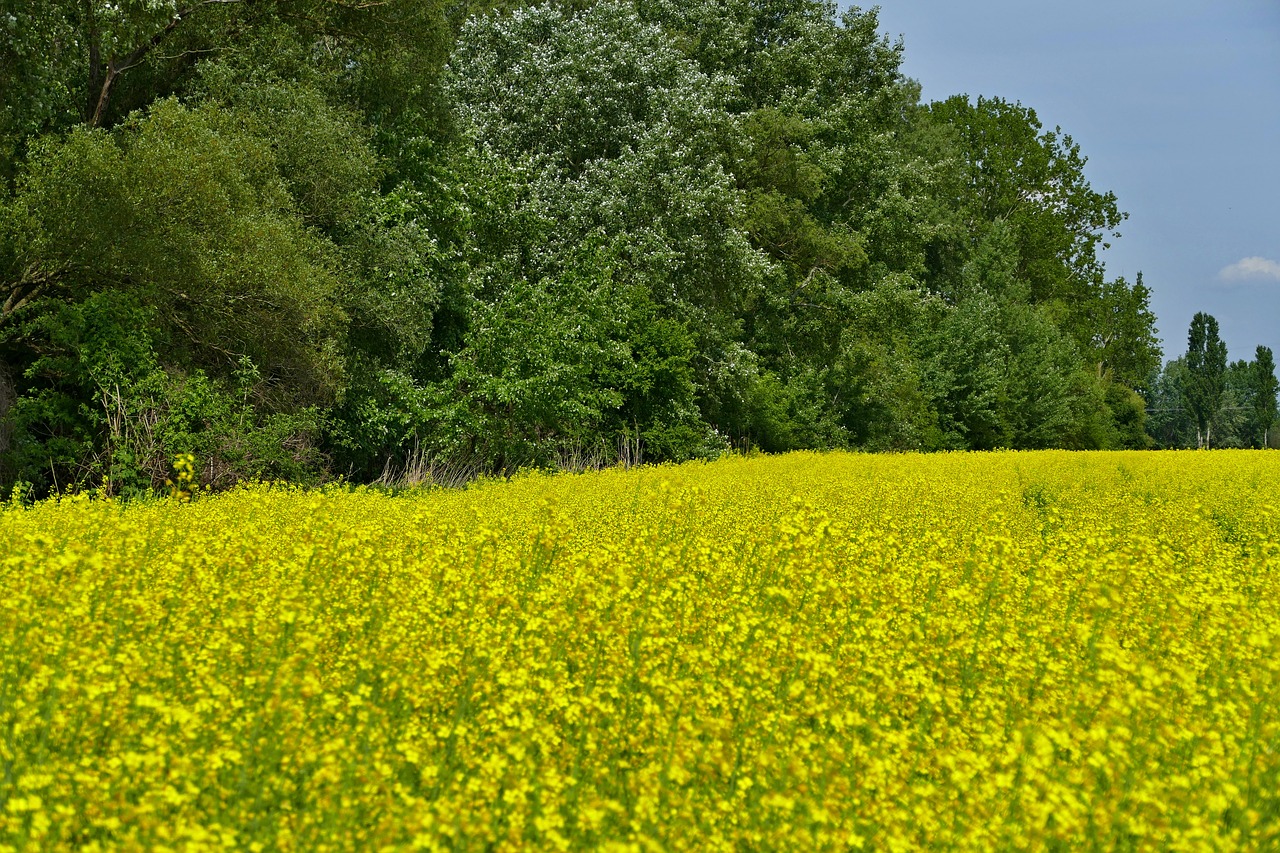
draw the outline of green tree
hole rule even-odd
[[[959,213],[978,235],[995,222],[1006,222],[1018,253],[1017,277],[1029,287],[1028,299],[1046,306],[1061,318],[1059,324],[1087,352],[1098,327],[1088,315],[1097,302],[1103,270],[1097,252],[1124,219],[1113,193],[1094,191],[1084,174],[1086,159],[1073,139],[1059,128],[1045,132],[1034,110],[999,98],[980,97],[974,102],[962,94],[929,106],[931,120],[952,132],[966,175]]]
[[[48,467],[58,481],[154,474],[167,452],[203,448],[222,478],[319,466],[371,479],[428,454],[495,468],[551,463],[625,446],[630,458],[679,459],[724,449],[1142,446],[1144,385],[1159,363],[1146,285],[1106,279],[1097,252],[1122,219],[1113,196],[1089,187],[1079,146],[1018,103],[962,96],[928,106],[901,72],[902,46],[881,36],[876,13],[816,0],[569,0],[531,6],[514,0],[47,0],[0,0],[0,465],[3,478]],[[307,452],[272,456],[248,438],[250,428]],[[1232,399],[1256,399],[1232,371]],[[1230,422],[1218,420],[1212,438],[1229,441]],[[130,419],[155,425],[147,434],[121,426]]]
[[[1146,400],[1137,392],[1123,384],[1111,383],[1106,385],[1103,391],[1110,427],[1113,434],[1109,442],[1095,442],[1092,446],[1102,447],[1113,446],[1125,449],[1149,449],[1155,444],[1147,428],[1148,417]],[[1144,382],[1144,393],[1151,395],[1151,388]],[[1089,442],[1079,441],[1076,446],[1090,446]]]
[[[921,287],[911,276],[891,273],[869,289],[855,294],[850,301],[850,310],[833,363],[825,375],[828,404],[845,430],[850,443],[874,449],[933,450],[943,446],[944,439],[935,402],[928,388],[930,339],[950,310],[942,300]]]
[[[1197,447],[1207,450],[1211,445],[1213,428],[1218,418],[1224,392],[1227,363],[1226,344],[1219,338],[1219,327],[1215,317],[1199,311],[1190,324],[1188,336],[1188,350],[1185,358],[1186,374],[1182,389],[1183,397],[1195,421]]]
[[[608,1],[579,12],[548,6],[474,19],[463,28],[447,77],[447,91],[457,104],[457,123],[473,173],[491,176],[484,191],[474,193],[474,258],[468,280],[471,303],[467,350],[476,354],[490,346],[478,337],[517,307],[519,293],[543,294],[554,303],[569,281],[579,306],[598,305],[606,290],[649,312],[669,330],[687,329],[701,358],[688,349],[686,370],[694,379],[704,417],[734,410],[723,402],[751,388],[751,370],[737,358],[737,310],[755,300],[770,265],[740,230],[741,198],[727,169],[728,118],[717,85],[672,44],[660,26],[642,20],[631,5]],[[561,404],[605,375],[585,362],[569,371],[582,381],[560,386],[565,398],[541,408],[480,406],[497,418],[512,418],[500,431],[516,434],[564,435],[571,422],[617,423],[611,416],[585,420]],[[562,303],[547,313],[572,317],[585,341],[614,339],[619,328],[638,328],[628,321],[609,329],[611,313],[593,309],[575,313]],[[617,411],[684,412],[678,383],[653,385],[676,393],[669,406],[650,399],[643,405],[604,387],[589,391]],[[594,257],[607,258],[608,275],[583,274],[582,247],[592,247]],[[664,360],[683,350],[680,331],[659,349]],[[587,358],[592,349],[559,348],[555,359]],[[528,374],[541,355],[531,352],[518,373]],[[529,346],[550,343],[557,335],[529,336]],[[479,393],[480,384],[463,385],[463,394]],[[637,425],[641,434],[657,423]]]
[[[1254,423],[1252,363],[1243,359],[1228,363],[1224,376],[1222,396],[1213,428],[1214,445],[1218,447],[1248,447],[1257,444],[1256,435],[1259,431]]]
[[[1098,379],[1109,379],[1132,389],[1140,389],[1151,372],[1160,366],[1161,354],[1155,328],[1155,316],[1149,306],[1151,291],[1143,282],[1143,276],[1140,271],[1132,286],[1122,277],[1103,284],[1088,312],[1088,322],[1092,333],[1089,342],[1089,352],[1096,365]]]
[[[1195,419],[1186,403],[1184,388],[1187,383],[1186,356],[1168,361],[1161,370],[1155,370],[1144,384],[1147,390],[1148,415],[1146,421],[1146,428],[1157,447],[1165,449],[1182,448],[1196,445],[1196,426]]]
[[[915,404],[924,399],[915,344],[922,330],[895,310],[895,322],[879,326],[871,319],[889,305],[903,307],[920,301],[927,248],[936,233],[934,194],[940,171],[950,171],[906,141],[919,131],[918,89],[900,74],[902,45],[880,36],[876,12],[850,8],[837,16],[830,4],[803,0],[776,3],[646,0],[637,4],[642,16],[660,24],[705,74],[725,87],[724,107],[732,117],[721,142],[743,204],[740,226],[770,263],[757,293],[737,306],[743,357],[735,359],[752,378],[716,385],[716,425],[766,447],[829,446],[869,442],[874,446],[932,446],[937,429]],[[890,412],[901,413],[904,422],[894,427]]]
[[[946,445],[953,448],[988,449],[1010,445],[1004,420],[1006,372],[1011,353],[1003,334],[1000,306],[988,293],[980,292],[972,296],[950,313],[937,332],[937,340],[931,348],[933,355],[928,385],[938,407],[940,424]]]
[[[931,354],[933,385],[949,444],[987,449],[997,447],[1032,448],[1077,443],[1086,446],[1106,445],[1109,439],[1095,430],[1078,429],[1079,423],[1106,408],[1099,398],[1081,385],[1079,357],[1073,342],[1056,326],[1046,308],[1028,303],[1028,284],[1021,279],[1014,231],[1005,222],[994,222],[961,271],[958,305],[942,324]]]
[[[1274,357],[1270,348],[1260,345],[1256,349],[1255,358],[1251,366],[1252,405],[1256,427],[1261,430],[1262,447],[1269,447],[1269,432],[1278,419],[1277,406],[1277,392],[1280,387],[1276,377]]]
[[[290,42],[325,48],[311,54],[310,61],[342,72],[348,92],[383,114],[394,90],[401,90],[394,102],[402,105],[430,86],[447,52],[449,29],[445,4],[436,0],[388,0],[375,4],[346,0],[277,0],[269,4],[247,0],[155,0],[124,2],[105,0],[43,0],[39,3],[0,0],[7,26],[0,28],[0,43],[7,48],[0,63],[0,79],[6,91],[37,96],[35,103],[6,103],[5,130],[31,130],[73,118],[92,126],[106,126],[156,98],[175,92],[199,63],[216,59],[234,47],[251,52],[255,33],[270,32],[276,48],[291,52]]]
[[[229,116],[211,109],[192,110],[167,100],[142,117],[112,132],[80,128],[61,141],[51,140],[37,150],[11,210],[18,276],[9,283],[9,303],[0,324],[16,322],[19,310],[42,298],[76,303],[97,290],[120,290],[152,308],[164,356],[170,362],[229,376],[243,355],[260,366],[276,398],[311,402],[333,397],[341,372],[332,343],[342,318],[331,246],[305,227],[273,151],[266,143],[236,130]]]
[[[365,384],[389,361],[446,363],[435,343],[453,327],[435,318],[460,277],[458,193],[440,154],[449,129],[437,79],[453,37],[449,17],[463,8],[434,0],[390,0],[373,4],[340,0],[205,0],[111,3],[94,0],[53,0],[40,4],[0,2],[0,88],[0,204],[0,349],[4,349],[6,399],[38,396],[57,386],[70,400],[93,384],[60,381],[52,350],[74,357],[76,337],[52,331],[96,294],[149,308],[146,336],[161,374],[233,387],[245,358],[255,369],[249,401],[262,412],[285,415],[348,400],[354,379]],[[146,381],[129,381],[144,397],[154,390]],[[25,406],[27,422],[45,408]]]
[[[0,313],[0,354],[10,366],[16,395],[11,451],[27,456],[49,452],[49,465],[28,464],[19,459],[9,466],[86,484],[105,474],[120,479],[115,466],[86,460],[115,458],[126,444],[135,459],[150,458],[149,470],[164,470],[163,452],[194,450],[118,429],[106,414],[83,417],[76,412],[102,412],[104,395],[119,401],[113,410],[161,423],[146,412],[176,412],[198,387],[246,393],[235,416],[217,422],[262,424],[257,414],[241,415],[245,403],[266,415],[294,416],[333,403],[345,385],[342,343],[347,318],[343,251],[318,230],[350,188],[310,181],[293,142],[256,136],[242,108],[188,107],[167,99],[109,131],[81,126],[63,137],[49,137],[33,148],[12,202],[1,211],[9,253],[3,272],[6,301]],[[316,144],[313,153],[329,151],[329,164],[309,163],[318,171],[375,187],[368,149],[347,135],[342,146],[328,146],[326,118],[304,99],[300,102],[318,119],[305,128]],[[118,307],[130,320],[107,325],[83,320],[92,305]],[[146,371],[118,375],[84,365],[153,365]],[[315,418],[311,418],[306,445],[315,447]],[[288,115],[277,113],[279,126],[288,127]]]

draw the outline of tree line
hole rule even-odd
[[[1226,344],[1220,339],[1218,322],[1212,315],[1201,312],[1194,316],[1188,332],[1188,348],[1185,355],[1169,362],[1148,382],[1152,411],[1148,425],[1156,446],[1169,448],[1186,447],[1270,447],[1277,418],[1277,393],[1280,388],[1275,372],[1274,356],[1270,348],[1258,345],[1253,361],[1239,360],[1228,363]]]
[[[203,483],[218,487],[249,477],[375,481],[435,460],[484,472],[618,460],[685,460],[736,448],[897,450],[1150,447],[1145,396],[1189,385],[1163,370],[1145,283],[1108,277],[1097,255],[1125,220],[1114,195],[1089,186],[1079,145],[1018,102],[961,95],[928,104],[901,70],[903,46],[879,35],[876,13],[812,0],[608,0],[530,5],[499,0],[156,0],[140,2],[0,0],[0,484],[46,491],[90,485],[124,493],[162,485],[176,454],[194,453]],[[1159,415],[1151,433],[1167,444],[1177,436]]]

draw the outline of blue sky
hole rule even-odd
[[[1112,190],[1130,216],[1105,258],[1109,277],[1145,274],[1167,359],[1185,352],[1187,328],[1195,311],[1207,311],[1217,318],[1232,359],[1251,358],[1258,343],[1280,354],[1280,0],[1080,0],[1066,5],[1014,0],[881,0],[881,31],[905,42],[904,72],[921,83],[926,102],[958,94],[998,96],[1034,108],[1047,130],[1059,125],[1076,140],[1089,160],[1085,173],[1096,191]]]

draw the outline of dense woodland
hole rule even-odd
[[[127,493],[163,485],[176,454],[194,453],[202,482],[217,488],[244,478],[387,480],[431,469],[477,471],[703,457],[734,449],[1133,448],[1197,443],[1258,444],[1267,430],[1261,361],[1224,366],[1197,410],[1186,391],[1218,356],[1203,347],[1162,368],[1146,284],[1107,276],[1097,254],[1125,219],[1113,194],[1089,186],[1079,146],[1017,102],[963,95],[927,105],[900,69],[903,46],[878,35],[876,13],[808,0],[608,0],[535,5],[429,0],[0,0],[0,483],[41,493],[78,486]]]

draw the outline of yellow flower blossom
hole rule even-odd
[[[193,500],[195,459],[175,462],[177,499],[127,504],[71,497],[0,512],[0,850],[762,850],[1077,849],[1264,850],[1280,848],[1280,453],[1075,453],[1057,452],[921,455],[802,454],[479,483],[470,488],[391,494],[369,489],[253,486]]]

